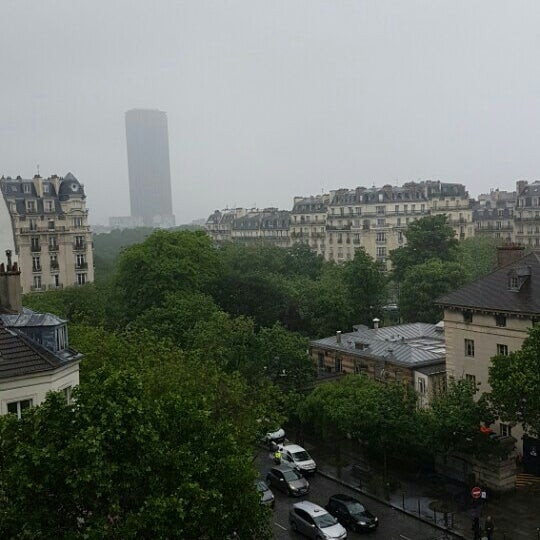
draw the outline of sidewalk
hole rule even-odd
[[[465,486],[439,476],[422,474],[413,475],[402,472],[390,471],[390,485],[385,488],[381,480],[382,476],[378,471],[371,469],[361,460],[356,460],[354,456],[341,455],[343,466],[340,471],[325,458],[324,452],[306,442],[306,448],[314,455],[320,472],[359,490],[364,494],[428,522],[449,530],[456,536],[466,539],[472,539],[470,496]],[[513,492],[484,501],[478,510],[482,525],[487,516],[492,515],[496,528],[494,539],[499,540],[540,540],[540,493],[527,489],[520,489]]]

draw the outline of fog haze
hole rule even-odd
[[[0,63],[0,174],[34,176],[38,163],[42,175],[73,173],[85,184],[92,223],[106,223],[109,215],[129,215],[129,202],[124,113],[130,108],[158,108],[168,113],[173,205],[177,223],[185,223],[228,205],[292,208],[292,196],[315,194],[338,188],[429,179],[464,182],[474,196],[493,187],[513,189],[518,178],[540,179],[539,147],[540,121],[540,5],[539,1],[457,0],[277,0],[93,1],[89,2],[4,0],[1,4]]]

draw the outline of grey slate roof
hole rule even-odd
[[[6,327],[16,328],[19,327],[34,327],[57,326],[66,323],[67,321],[59,318],[55,315],[48,313],[38,313],[23,307],[23,312],[18,314],[4,315],[0,315],[0,319]]]
[[[540,315],[540,255],[536,253],[531,253],[514,262],[499,268],[493,272],[441,297],[436,301],[439,305],[451,307],[474,308],[489,311],[534,316]],[[513,271],[519,276],[530,268],[530,274],[519,291],[509,290],[509,276]]]
[[[81,356],[80,354],[65,360],[60,358],[33,342],[27,337],[15,330],[7,329],[0,325],[0,379],[8,378],[18,376],[35,374],[41,372],[54,370],[64,365],[80,360]]]
[[[338,343],[335,335],[310,342],[311,346],[341,351],[361,357],[367,357],[387,361],[395,364],[413,368],[444,362],[445,356],[444,334],[441,328],[433,324],[423,323],[414,323],[374,329],[361,325],[355,326],[355,332],[341,334],[341,343]],[[365,345],[363,349],[357,347],[361,344]]]

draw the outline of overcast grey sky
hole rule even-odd
[[[229,205],[291,208],[293,196],[313,194],[338,188],[429,179],[464,182],[475,195],[492,187],[513,188],[516,180],[540,178],[540,1],[511,0],[110,0],[104,1],[2,0],[0,4],[0,174],[31,176],[39,163],[42,175],[72,171],[86,186],[92,223],[106,223],[109,215],[129,215],[124,113],[132,107],[158,108],[168,113],[174,211],[180,224]]]

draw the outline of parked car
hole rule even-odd
[[[273,508],[275,505],[275,498],[272,492],[264,481],[260,480],[256,482],[256,488],[260,495],[260,505],[265,506],[267,505]]]
[[[302,533],[310,538],[318,540],[343,540],[347,538],[347,531],[338,521],[338,520],[323,508],[309,501],[303,501],[298,503],[293,504],[289,512],[289,523],[294,532]]]
[[[306,450],[301,446],[294,444],[289,444],[285,445],[280,445],[279,449],[281,452],[281,457],[282,463],[291,467],[303,474],[314,474],[317,468],[315,462]]]
[[[378,518],[369,512],[365,506],[358,500],[350,496],[343,494],[337,494],[330,497],[329,501],[326,507],[329,513],[336,517],[343,526],[355,532],[365,532],[375,530],[378,526]]]
[[[271,447],[272,443],[279,444],[284,442],[286,436],[285,432],[281,427],[275,431],[266,433],[262,440],[263,444]]]
[[[271,468],[267,475],[266,481],[269,486],[277,488],[291,496],[301,496],[307,494],[309,491],[309,482],[299,473],[295,470],[285,465],[281,465]]]

